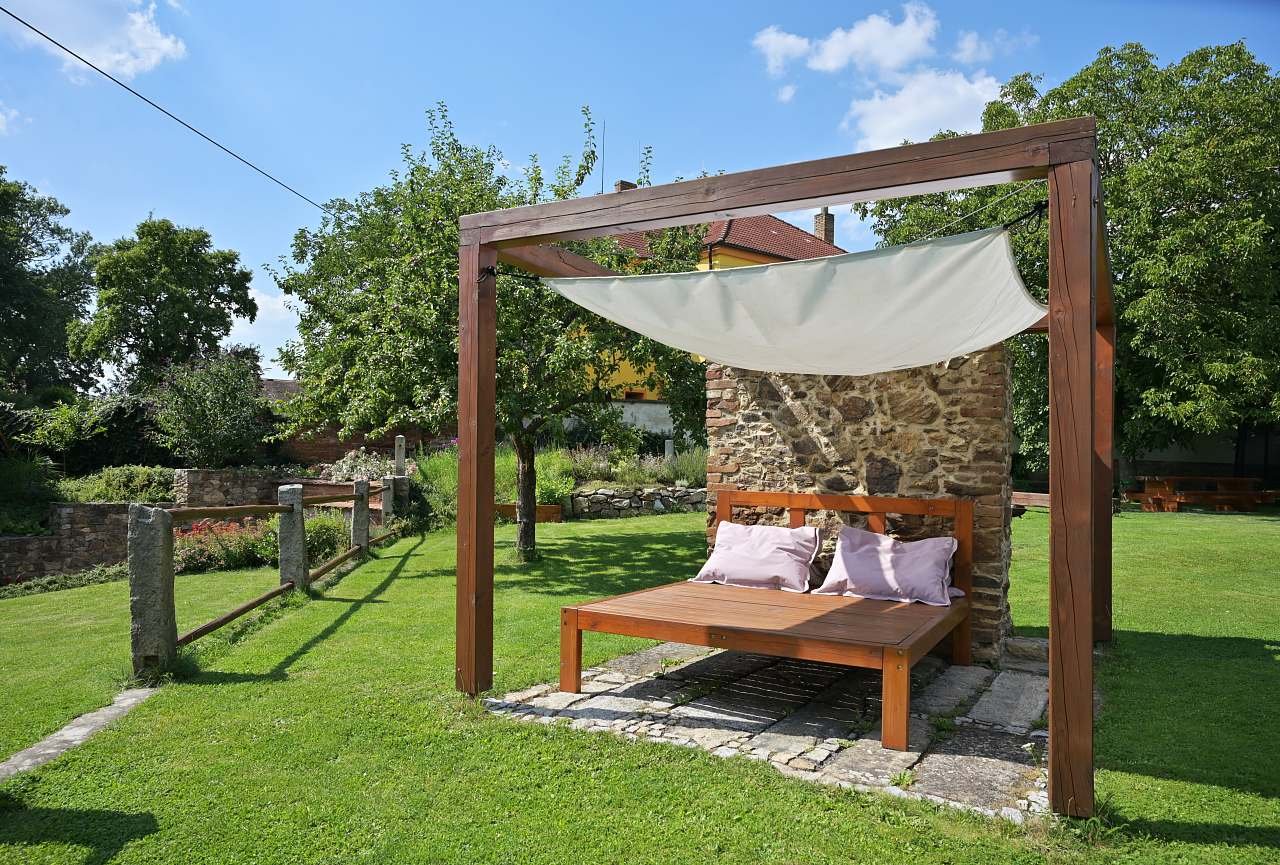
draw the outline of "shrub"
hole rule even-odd
[[[46,456],[16,452],[8,456],[0,456],[0,534],[35,534],[43,531],[49,503],[57,497],[56,469]]]
[[[306,539],[308,567],[313,568],[331,558],[339,552],[349,548],[350,540],[350,529],[345,519],[340,514],[330,513],[321,515],[309,516],[306,520]]]
[[[535,455],[536,488],[536,501],[540,504],[558,504],[572,493],[575,486],[572,461],[563,450],[542,450]]]
[[[198,521],[189,528],[175,530],[174,566],[176,574],[253,567],[274,564],[278,559],[275,523],[252,523],[244,524],[208,521]]]
[[[602,445],[592,445],[574,448],[567,453],[574,480],[580,483],[595,480],[608,481],[613,479],[612,449]]]
[[[705,487],[706,483],[707,449],[703,447],[696,447],[677,453],[670,459],[664,461],[659,471],[659,480],[664,483],[671,484],[682,480],[694,487]]]
[[[63,500],[77,502],[129,502],[152,503],[173,501],[174,470],[170,468],[141,466],[114,466],[84,477],[62,479],[58,485],[59,495]]]
[[[260,394],[259,368],[255,360],[238,351],[220,350],[216,355],[171,367],[165,381],[155,392],[155,420],[160,432],[160,441],[194,467],[216,468],[252,461],[269,432],[270,408]]]
[[[454,445],[428,454],[419,453],[416,459],[417,467],[417,478],[430,513],[431,525],[436,526],[450,524],[456,521],[458,484],[458,448]]]
[[[393,474],[395,460],[381,456],[362,447],[346,453],[337,461],[328,467],[322,474],[325,479],[332,481],[352,481],[358,479],[377,480]]]
[[[613,465],[613,479],[620,485],[630,487],[637,487],[656,483],[664,462],[661,457],[653,456],[622,455]]]

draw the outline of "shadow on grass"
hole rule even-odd
[[[336,596],[320,596],[311,600],[341,603],[348,605],[334,619],[276,664],[270,671],[263,673],[243,673],[220,671],[204,671],[192,678],[189,684],[202,685],[286,680],[290,667],[338,631],[365,605],[388,603],[380,597],[394,581],[401,577],[405,567],[413,553],[424,541],[420,539],[406,553],[395,556],[396,561],[390,572],[366,594],[359,598],[347,598]]]
[[[109,810],[89,809],[25,808],[18,798],[0,792],[0,845],[13,845],[65,844],[88,849],[83,865],[101,865],[111,860],[129,843],[157,831],[158,823],[154,815],[148,812],[137,813]]]
[[[539,540],[540,560],[520,565],[499,563],[495,568],[496,590],[516,590],[556,596],[609,596],[691,578],[706,559],[705,539],[701,533],[673,527],[667,530],[654,530],[643,533],[627,533],[549,537]]]

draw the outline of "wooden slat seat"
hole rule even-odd
[[[796,593],[684,581],[563,608],[561,620],[561,690],[575,692],[581,689],[581,632],[596,631],[883,670],[882,744],[903,751],[907,746],[910,667],[950,634],[952,661],[963,665],[970,662],[970,603],[968,597],[955,599],[950,607]],[[972,502],[964,499],[907,499],[734,491],[719,493],[716,524],[730,516],[733,505],[787,507],[792,526],[803,525],[805,513],[814,510],[843,510],[870,514],[869,525],[884,532],[887,515],[905,513],[951,517],[958,542],[953,583],[967,593],[971,588],[972,540]]]

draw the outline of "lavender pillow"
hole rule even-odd
[[[819,536],[817,527],[786,528],[760,525],[741,525],[723,520],[719,525],[712,554],[692,582],[715,583],[736,586],[775,589],[801,593],[808,590],[810,565],[818,552]]]
[[[958,543],[953,537],[929,538],[912,542],[902,542],[888,536],[844,525],[838,537],[834,559],[826,578],[815,594],[840,595],[901,602],[917,601],[936,606],[949,606],[951,602],[950,581],[950,562]]]

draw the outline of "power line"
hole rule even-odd
[[[31,24],[0,4],[0,11],[67,54],[89,67],[117,85],[251,169],[292,194],[325,213],[332,215],[332,211],[219,142],[210,136],[180,118],[165,108]]]

